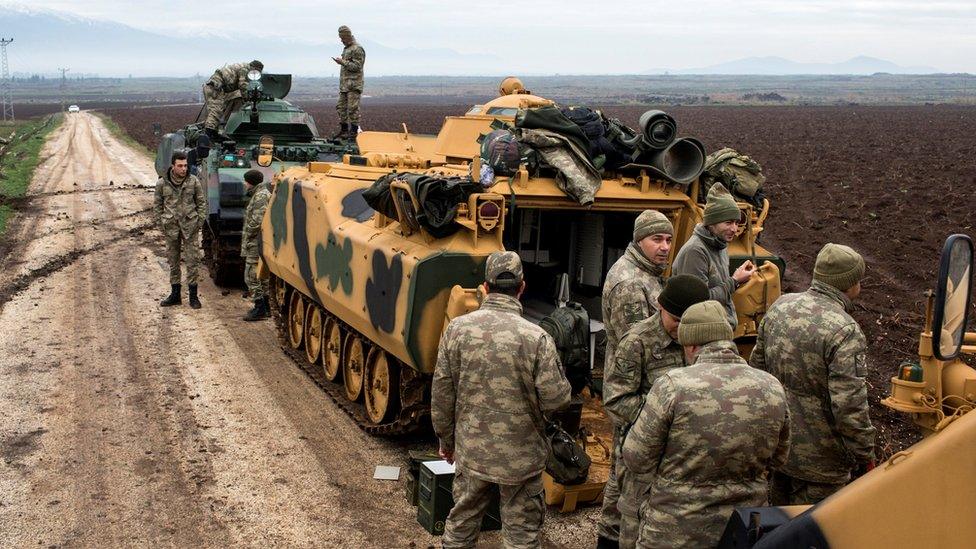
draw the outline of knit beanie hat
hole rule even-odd
[[[242,178],[248,183],[252,185],[258,185],[262,183],[264,178],[263,173],[255,169],[246,171]]]
[[[703,345],[714,341],[727,340],[732,340],[733,334],[725,309],[718,301],[708,300],[691,306],[683,313],[678,329],[678,341],[682,346]]]
[[[645,210],[635,219],[633,234],[633,240],[635,243],[650,235],[662,233],[673,235],[673,226],[670,220],[665,215],[658,211],[654,210]]]
[[[843,291],[852,287],[861,280],[865,273],[866,266],[862,256],[848,246],[838,244],[828,243],[819,251],[815,264],[813,278]]]
[[[708,192],[704,212],[703,225],[711,225],[727,221],[738,221],[742,214],[737,205],[735,200],[723,184],[717,182],[712,186]]]
[[[709,294],[707,285],[700,279],[692,275],[682,274],[670,277],[666,282],[663,289],[658,298],[658,302],[664,310],[676,317],[681,318],[688,308],[698,303],[708,300]]]

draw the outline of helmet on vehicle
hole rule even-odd
[[[499,87],[499,95],[525,94],[532,93],[526,90],[522,82],[519,78],[513,76],[509,76],[502,81]]]

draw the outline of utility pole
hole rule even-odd
[[[60,68],[58,69],[61,73],[60,91],[61,109],[62,114],[65,110],[65,102],[66,80],[66,72],[70,71],[70,68]]]
[[[9,72],[7,50],[7,45],[13,42],[13,38],[8,39],[0,38],[0,46],[2,61],[2,73],[0,73],[0,101],[2,101],[2,115],[3,121],[15,121],[12,99],[12,93]]]

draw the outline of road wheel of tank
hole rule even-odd
[[[323,338],[323,330],[322,313],[319,307],[314,304],[309,304],[305,318],[305,332],[304,336],[305,344],[305,356],[309,363],[314,365],[318,362],[322,348]]]
[[[399,404],[399,372],[396,363],[381,349],[375,347],[370,351],[366,365],[365,374],[364,399],[367,416],[373,424],[381,424],[394,414]]]
[[[323,366],[325,378],[329,381],[333,382],[338,379],[342,366],[341,358],[342,340],[342,331],[338,322],[330,317],[327,321],[323,332],[324,336],[322,356]]]
[[[362,340],[357,336],[350,334],[346,339],[343,351],[343,382],[347,399],[354,402],[358,400],[362,393],[365,361],[365,350]]]
[[[293,349],[299,349],[302,344],[304,333],[305,311],[306,310],[305,301],[301,293],[297,291],[293,291],[290,298],[288,308],[287,326],[288,330],[288,341]]]

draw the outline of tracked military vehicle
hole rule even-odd
[[[291,75],[269,74],[251,71],[241,108],[231,113],[219,128],[221,138],[214,143],[204,131],[202,122],[191,124],[163,137],[157,151],[156,168],[158,174],[164,174],[169,165],[172,153],[177,150],[187,151],[192,172],[200,177],[207,190],[209,213],[202,235],[203,254],[215,283],[225,285],[243,285],[243,260],[240,256],[241,233],[246,200],[243,174],[250,169],[259,169],[268,180],[282,170],[310,162],[337,161],[345,154],[358,152],[353,141],[321,138],[312,117],[302,109],[284,100],[291,88]]]
[[[449,116],[436,136],[381,132],[362,132],[358,140],[360,154],[345,156],[341,162],[312,162],[280,172],[262,227],[261,275],[270,277],[271,303],[283,345],[367,431],[385,434],[408,432],[425,423],[429,415],[430,381],[441,333],[451,319],[477,307],[485,257],[497,250],[517,250],[523,261],[528,289],[523,297],[526,317],[540,319],[554,309],[554,288],[569,289],[570,298],[588,309],[594,332],[599,328],[601,288],[609,268],[631,242],[633,221],[647,208],[663,211],[675,224],[675,254],[702,218],[699,179],[704,150],[689,152],[695,168],[679,157],[659,158],[656,165],[634,165],[604,172],[591,204],[583,206],[560,189],[556,176],[543,170],[534,176],[524,164],[510,177],[496,176],[458,205],[454,232],[444,236],[422,223],[424,196],[398,175],[387,179],[395,209],[384,214],[369,207],[362,194],[381,176],[411,172],[441,177],[473,175],[478,182],[481,165],[479,138],[501,124],[511,124],[520,111],[554,104],[547,99],[524,92],[501,96],[460,116]],[[741,234],[729,245],[733,265],[750,258],[762,268],[734,294],[739,323],[736,334],[747,344],[767,306],[781,294],[779,260],[757,243],[770,204],[766,200],[761,208],[742,202]],[[652,139],[657,131],[649,117],[642,117],[642,134]]]

